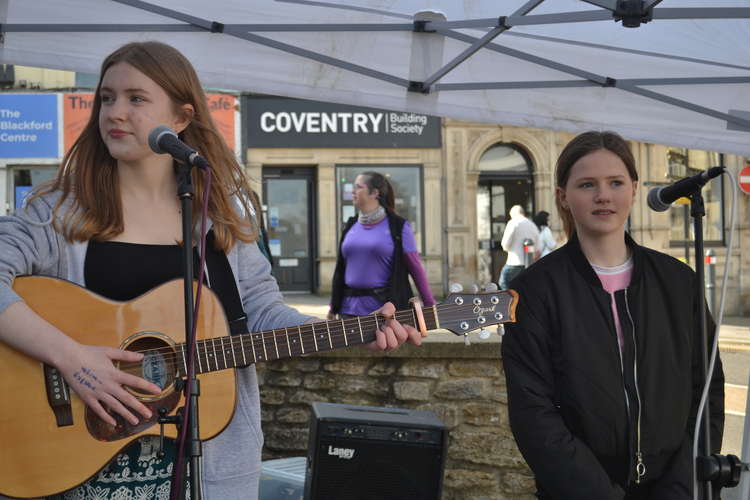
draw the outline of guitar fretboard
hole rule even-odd
[[[375,333],[386,321],[386,317],[376,314],[351,318],[323,321],[267,331],[214,338],[198,341],[195,364],[197,374],[239,367],[259,362],[301,356],[307,354],[327,351],[369,343],[377,338]],[[186,350],[185,344],[179,344],[175,361],[179,372],[183,377],[187,373]],[[437,329],[436,306],[423,308],[423,313],[427,330]],[[395,312],[395,317],[400,323],[415,326],[417,322],[413,309]]]

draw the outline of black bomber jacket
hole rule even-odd
[[[626,235],[635,262],[629,288],[614,293],[625,343],[620,353],[611,306],[611,299],[584,255],[575,234],[568,243],[522,272],[510,285],[521,296],[516,313],[517,323],[508,324],[501,348],[507,384],[510,424],[520,450],[535,475],[540,499],[623,499],[627,490],[648,487],[652,497],[661,500],[692,499],[691,449],[693,429],[700,397],[700,324],[695,272],[686,265],[669,256],[636,244]],[[723,371],[718,357],[710,393],[713,453],[720,450],[724,416]],[[709,337],[713,339],[714,324],[709,316]]]

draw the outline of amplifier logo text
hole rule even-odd
[[[353,458],[355,451],[354,449],[344,448],[335,448],[329,445],[328,450],[328,455],[336,456],[342,459],[346,459],[348,460]]]

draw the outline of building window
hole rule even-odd
[[[485,151],[479,161],[479,167],[482,173],[488,173],[526,175],[530,174],[530,163],[524,154],[512,145],[506,144],[495,144]]]
[[[95,89],[97,86],[99,78],[99,75],[94,73],[87,73],[75,72],[75,88]]]
[[[10,204],[11,212],[20,207],[27,194],[35,187],[53,179],[57,172],[57,167],[11,167],[9,170],[11,178],[9,198]]]
[[[336,169],[337,183],[337,203],[338,207],[339,235],[349,217],[356,215],[352,200],[352,189],[355,178],[360,174],[367,171],[376,171],[386,176],[394,189],[395,205],[396,212],[410,223],[415,235],[415,239],[420,253],[424,253],[422,185],[422,165],[376,165],[369,164],[365,165],[337,165]]]
[[[702,191],[706,215],[703,219],[704,233],[704,241],[707,246],[725,246],[724,225],[723,198],[724,176],[720,176],[707,184]],[[680,148],[670,148],[667,153],[668,167],[667,177],[670,182],[699,173],[711,167],[724,165],[724,157],[719,153]],[[684,198],[677,201],[670,211],[670,247],[679,247],[694,241],[693,220],[690,216],[690,201]]]

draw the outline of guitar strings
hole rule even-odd
[[[376,320],[372,315],[358,317],[361,319],[357,324],[346,325],[346,322],[352,322],[353,318],[344,319],[345,324],[343,326],[339,324],[342,320],[334,320],[324,321],[299,325],[295,327],[281,328],[259,332],[243,334],[243,337],[249,337],[254,342],[258,340],[265,342],[273,342],[274,338],[294,336],[301,333],[309,338],[309,334],[321,335],[321,338],[325,338],[324,333],[314,332],[312,325],[316,325],[319,329],[325,322],[330,330],[332,327],[331,334],[336,335],[344,328],[357,328],[361,325],[369,328],[374,325],[378,326],[386,319],[379,314]],[[429,310],[434,307],[438,308],[441,314],[451,313],[450,309],[462,309],[471,304],[457,304],[449,303],[430,307],[425,309],[425,319],[431,322],[433,311]],[[412,310],[402,310],[395,313],[394,318],[402,322],[407,322],[404,320],[411,320],[415,322],[414,314]],[[169,352],[173,351],[171,346],[158,348],[141,350],[135,352],[150,353]],[[214,341],[223,337],[213,337],[200,340],[200,342]],[[294,328],[306,330],[303,332],[293,332]],[[239,336],[233,336],[232,339],[239,338]],[[414,327],[414,323],[407,323]],[[276,334],[276,330],[279,330],[279,335]],[[257,339],[259,335],[263,339]],[[495,324],[491,320],[490,324]]]
[[[362,345],[356,331],[360,326],[368,329],[382,324],[386,317],[369,315],[360,318],[355,326],[351,318],[344,319],[344,325],[340,324],[342,320],[334,320],[305,324],[294,327],[245,334],[240,336],[206,338],[199,340],[196,350],[196,364],[200,366],[205,359],[209,371],[213,371],[211,367],[211,360],[216,370],[238,366],[236,355],[239,349],[240,357],[243,361],[243,365],[247,364],[245,353],[250,351],[244,344],[248,341],[253,351],[253,362],[269,360],[270,356],[265,356],[269,351],[278,355],[272,359],[283,359],[294,348],[293,356],[310,352],[325,352],[331,350],[331,345],[325,343],[345,338],[347,346],[349,338],[353,337],[352,345]],[[185,351],[183,343],[175,345],[136,351],[146,354],[156,353],[161,355],[174,371],[180,360],[185,362]],[[119,368],[125,372],[137,374],[141,372],[142,362],[122,362]],[[461,309],[473,304],[469,303],[459,304],[450,303],[433,306],[441,313],[448,313],[452,309]],[[408,320],[415,321],[413,309],[394,312],[394,318],[404,324]],[[326,330],[316,332],[312,325],[319,327],[326,323]],[[264,356],[258,357],[255,349],[263,350]],[[367,332],[369,342],[374,330]],[[229,346],[225,346],[225,338],[229,339]],[[223,368],[218,366],[223,357]],[[297,335],[303,336],[298,344]],[[427,316],[434,311],[427,310]],[[232,365],[227,359],[228,352]],[[318,346],[318,338],[323,347]],[[259,340],[261,345],[255,346]],[[220,345],[216,347],[216,340]]]
[[[311,338],[310,333],[320,338],[324,343],[329,329],[332,338],[337,338],[345,336],[356,335],[356,328],[361,325],[368,328],[374,325],[378,326],[385,318],[379,315],[380,321],[371,316],[362,316],[357,325],[352,324],[343,326],[338,323],[342,320],[329,320],[326,332],[315,332],[311,324],[298,325],[298,332],[289,331],[296,327],[280,328],[278,336],[275,329],[268,331],[244,334],[243,338],[249,337],[248,341],[254,345],[261,340],[261,347],[269,345],[275,349],[279,337],[285,345],[284,338],[295,337],[301,332],[304,336],[302,343],[310,343]],[[215,341],[218,340],[223,345],[222,337],[214,337],[200,340],[203,345],[198,345],[198,352],[203,348],[203,353],[207,354],[211,350],[216,351]],[[396,319],[402,322],[409,319],[414,320],[414,316],[412,310],[397,311],[394,315]],[[166,354],[175,351],[171,346],[135,351],[146,353],[161,352]],[[465,305],[443,304],[438,306],[442,313],[446,313],[448,309],[464,308]],[[228,337],[233,348],[240,336]],[[352,328],[354,332],[344,333],[344,328]],[[315,322],[319,329],[324,322]],[[345,322],[351,322],[352,318],[346,318]],[[210,341],[211,347],[205,344]],[[185,344],[177,344],[180,346]]]
[[[241,335],[254,345],[257,341],[261,341],[261,348],[264,344],[275,347],[279,338],[283,339],[296,336],[300,333],[305,336],[302,342],[311,340],[311,333],[325,341],[328,331],[330,331],[331,337],[339,338],[345,336],[356,335],[356,330],[360,325],[368,328],[372,326],[379,326],[385,318],[378,315],[379,321],[370,315],[361,317],[356,325],[352,322],[352,318],[343,319],[344,325],[338,324],[343,320],[332,320],[299,325],[296,327],[282,328]],[[394,315],[397,320],[406,323],[406,320],[415,320],[413,311],[409,310],[397,311]],[[217,340],[223,344],[222,337],[200,339],[204,345],[198,347],[199,351],[202,346],[205,352],[210,349],[216,351],[216,345],[207,346],[205,345],[209,340],[212,344]],[[150,353],[167,353],[175,351],[170,345],[158,348],[148,349],[135,352]],[[439,306],[440,312],[444,314],[450,309],[464,308],[465,305],[444,304]],[[315,332],[312,325],[316,325],[319,330],[324,323],[328,324],[325,332]],[[240,336],[229,337],[233,345]],[[349,333],[345,333],[343,329],[353,329]],[[431,319],[428,311],[426,319]],[[293,328],[299,329],[294,333]],[[489,324],[495,324],[492,320]]]
[[[228,337],[217,337],[201,339],[197,348],[200,356],[213,355],[212,352],[227,352],[224,338],[228,339],[233,350],[242,349],[248,351],[253,347],[259,350],[265,348],[274,351],[277,345],[281,348],[286,348],[287,344],[297,350],[297,338],[301,333],[302,337],[301,343],[311,351],[323,350],[319,348],[315,350],[314,343],[328,344],[328,331],[332,340],[338,340],[346,336],[347,340],[352,339],[352,345],[360,345],[361,341],[356,332],[358,325],[347,325],[348,334],[342,327],[338,320],[329,325],[325,330],[321,330],[322,322],[315,322],[318,331],[314,331],[311,324],[303,324],[296,327],[283,328],[260,332]],[[133,351],[148,354],[154,353],[167,355],[171,354],[173,358],[183,357],[186,351],[180,348],[186,344],[182,343],[175,346],[169,346]],[[382,324],[385,318],[381,317],[380,322],[373,319],[359,322],[364,330]],[[404,322],[410,314],[407,310],[406,314],[397,315],[396,319]],[[124,362],[120,366],[140,366],[140,362]],[[369,341],[370,335],[374,330],[366,332]],[[180,350],[179,357],[175,352],[175,348]],[[295,344],[288,343],[290,338]],[[216,345],[217,341],[220,345]]]

